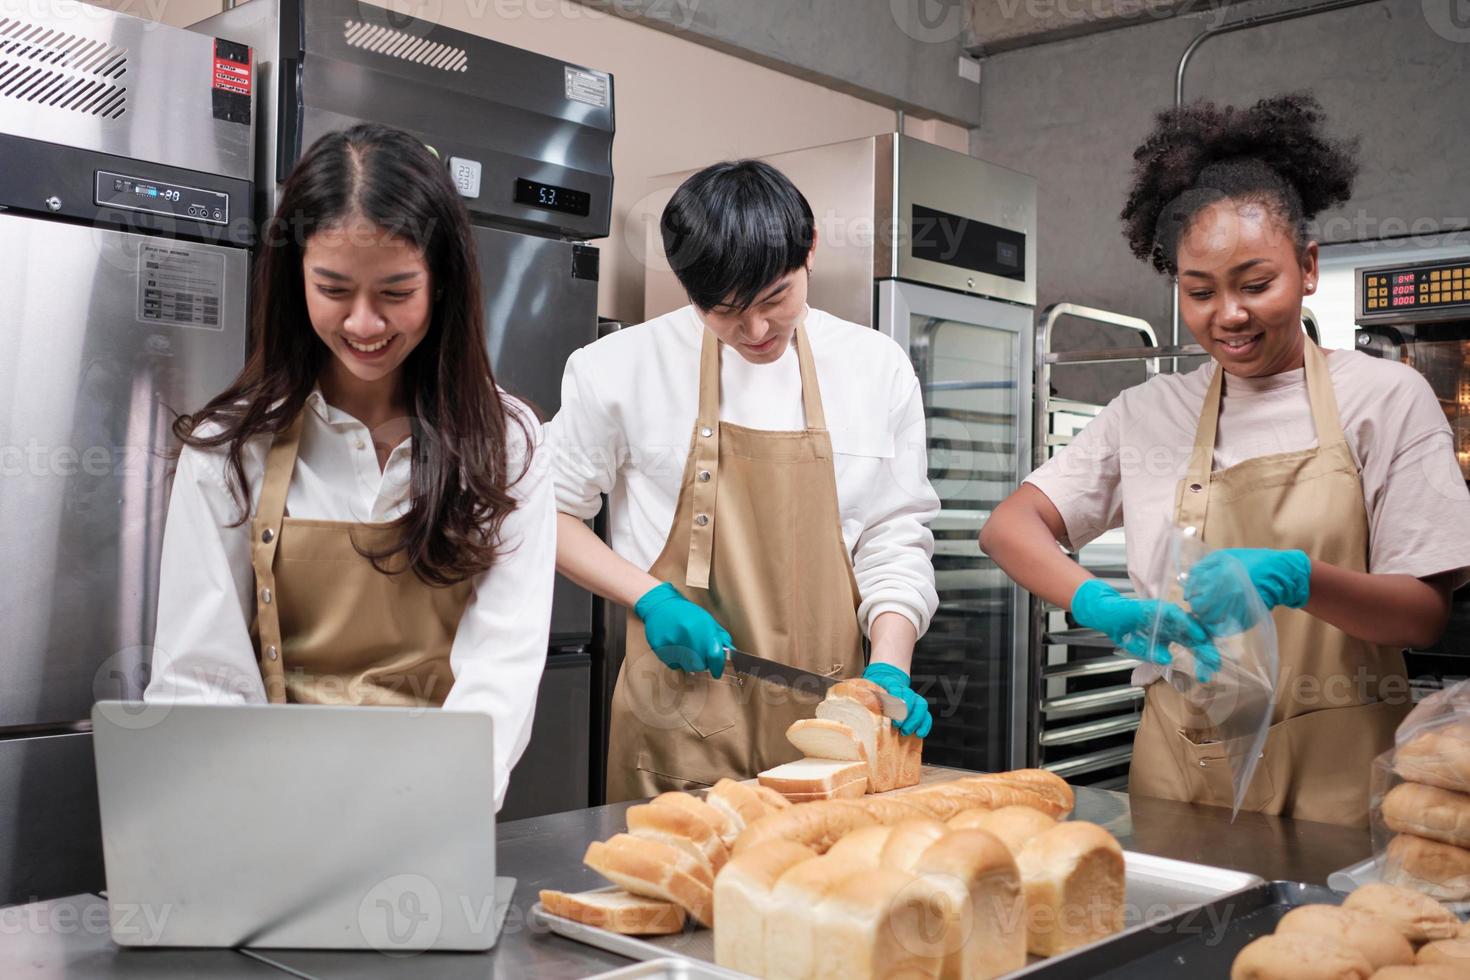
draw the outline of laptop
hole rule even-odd
[[[119,945],[351,949],[411,952],[427,950],[484,950],[494,946],[515,879],[496,880],[492,717],[486,714],[421,708],[290,705],[204,705],[103,701],[93,706],[92,719],[111,933]]]

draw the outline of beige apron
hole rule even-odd
[[[649,571],[713,614],[742,650],[832,676],[851,676],[862,669],[862,637],[856,614],[859,596],[841,527],[831,446],[805,326],[795,332],[807,429],[799,431],[755,430],[719,421],[720,343],[707,329],[703,332],[698,411],[673,523],[663,550]],[[800,756],[784,735],[796,719],[813,717],[819,693],[794,691],[727,671],[719,678],[664,667],[646,643],[642,621],[629,613],[625,654],[612,705],[607,787],[608,802],[647,797],[662,791],[714,784],[721,777],[743,778]]]
[[[1403,651],[1366,643],[1301,610],[1281,607],[1274,611],[1280,667],[1275,708],[1262,759],[1243,802],[1243,809],[1331,823],[1366,826],[1371,759],[1392,745],[1395,729],[1409,708]],[[1344,436],[1325,356],[1310,340],[1305,344],[1305,377],[1318,443],[1317,448],[1250,459],[1219,472],[1211,472],[1224,373],[1218,367],[1204,400],[1188,472],[1177,493],[1177,522],[1201,529],[1204,541],[1217,548],[1254,547],[1302,550],[1316,560],[1354,571],[1367,571],[1369,530],[1360,477]],[[1149,684],[1130,769],[1130,794],[1229,806],[1234,794],[1222,744],[1210,741],[1209,722],[1167,683]]]
[[[267,456],[260,502],[252,526],[252,558],[256,589],[255,650],[268,697],[272,703],[359,704],[413,706],[442,705],[454,680],[449,661],[453,639],[473,589],[468,580],[446,588],[430,587],[409,571],[384,575],[354,548],[354,540],[371,550],[380,550],[394,533],[387,525],[298,519],[285,516],[287,492],[296,461],[305,410],[275,438]]]

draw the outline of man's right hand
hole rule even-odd
[[[683,597],[672,584],[662,583],[638,598],[633,611],[644,623],[645,637],[649,646],[663,663],[672,669],[690,671],[707,671],[716,679],[722,675],[726,657],[725,648],[734,645],[730,635],[706,610]]]

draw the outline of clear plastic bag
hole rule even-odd
[[[1149,650],[1167,649],[1171,663],[1162,667],[1164,680],[1180,695],[1184,703],[1178,717],[1168,718],[1171,728],[1183,729],[1195,742],[1219,742],[1232,775],[1232,820],[1238,813],[1262,755],[1274,708],[1279,662],[1275,625],[1243,565],[1229,557],[1212,562],[1212,593],[1224,592],[1234,604],[1233,624],[1227,629],[1213,631],[1201,625],[1219,655],[1218,669],[1205,671],[1191,648],[1161,636],[1166,606],[1162,603],[1154,621]],[[1203,542],[1193,528],[1171,528],[1167,536],[1154,596],[1190,610],[1184,593],[1192,570],[1217,550]]]
[[[1470,908],[1470,829],[1470,802],[1470,681],[1461,681],[1433,694],[1417,704],[1396,730],[1394,747],[1373,760],[1370,787],[1370,822],[1378,880],[1423,892],[1461,913]]]

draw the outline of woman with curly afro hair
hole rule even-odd
[[[1348,350],[1323,351],[1303,333],[1302,304],[1318,285],[1318,244],[1307,234],[1310,219],[1349,198],[1356,171],[1356,144],[1328,137],[1319,104],[1308,94],[1271,97],[1245,109],[1202,102],[1165,112],[1136,152],[1133,184],[1121,216],[1132,251],[1162,273],[1178,276],[1181,318],[1212,359],[1193,373],[1161,375],[1115,398],[1086,429],[997,508],[981,536],[981,547],[1025,588],[1069,610],[1078,624],[1102,631],[1124,652],[1146,661],[1133,671],[1147,698],[1134,745],[1130,793],[1230,806],[1234,799],[1219,723],[1160,680],[1171,649],[1185,649],[1199,679],[1208,681],[1245,632],[1269,609],[1277,633],[1280,667],[1271,731],[1243,807],[1317,821],[1367,825],[1370,760],[1388,747],[1410,702],[1402,648],[1433,643],[1448,622],[1451,591],[1470,576],[1470,498],[1453,453],[1451,430],[1427,382],[1409,367]],[[1153,600],[1124,596],[1067,557],[1109,528],[1125,527],[1130,580],[1138,594],[1149,594],[1166,564],[1170,525],[1193,528],[1214,551],[1191,569],[1181,593]]]

